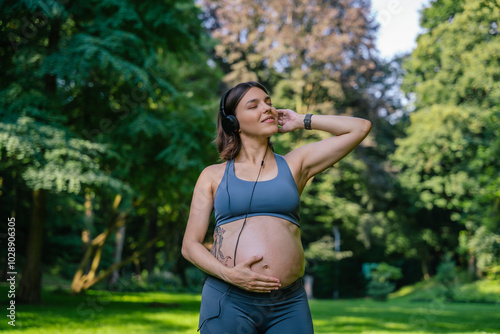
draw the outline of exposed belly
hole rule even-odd
[[[236,264],[243,262],[255,255],[263,255],[262,260],[253,264],[251,268],[255,272],[280,279],[283,288],[304,275],[305,262],[303,249],[300,238],[300,230],[298,226],[284,219],[270,216],[257,216],[255,217],[248,217],[240,237],[236,254]],[[211,252],[228,267],[233,267],[236,242],[244,219],[222,225],[215,230],[214,237],[214,244]]]

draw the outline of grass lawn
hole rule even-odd
[[[5,308],[0,331],[30,334],[36,333],[67,334],[94,333],[173,333],[196,333],[200,299],[200,295],[168,293],[113,293],[89,290],[86,296],[73,296],[44,290],[41,305],[16,305],[16,328],[9,326]],[[362,299],[333,301],[329,300],[314,300],[310,301],[316,333],[346,333],[381,334],[408,333],[415,334],[448,333],[473,334],[495,333],[500,334],[500,304],[487,304],[463,303],[455,304],[436,302],[412,302],[404,298],[383,302],[377,302]],[[0,289],[4,308],[6,304],[7,286],[2,282]]]

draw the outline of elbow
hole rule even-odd
[[[359,119],[359,122],[356,127],[353,131],[352,133],[357,139],[358,144],[364,140],[367,136],[371,130],[372,125],[371,121],[364,119]]]
[[[181,249],[181,253],[184,258],[189,261],[190,261],[188,248],[187,244],[185,240],[184,239],[182,245]]]
[[[371,121],[365,119],[363,123],[363,128],[365,133],[368,134],[370,132],[372,125]]]

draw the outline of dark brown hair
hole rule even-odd
[[[214,141],[216,142],[220,158],[224,160],[230,160],[237,156],[241,149],[241,139],[238,133],[232,134],[227,134],[222,127],[222,117],[220,109],[218,113],[217,130],[217,136]],[[224,106],[224,111],[226,115],[235,115],[235,111],[238,104],[242,98],[250,88],[255,87],[259,88],[268,94],[267,89],[262,84],[252,81],[241,83],[228,90]],[[268,137],[268,144],[274,152],[273,145]]]

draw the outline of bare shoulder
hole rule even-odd
[[[203,178],[209,179],[213,179],[217,180],[218,179],[222,179],[226,166],[226,162],[222,162],[224,163],[210,165],[205,168],[202,172],[200,176],[200,179],[203,175]]]
[[[225,170],[227,162],[222,162],[224,163],[210,165],[205,168],[200,175],[198,182],[201,186],[210,187],[212,194],[214,195],[217,188],[219,184],[223,177]]]
[[[303,159],[300,153],[302,146],[291,151],[283,156],[288,165],[296,183],[300,193],[301,194],[307,180],[304,176],[303,169]]]
[[[298,154],[297,149],[294,149],[283,156],[289,166],[290,169],[294,175],[295,177],[295,173],[300,173],[301,167],[302,162],[300,154]]]

